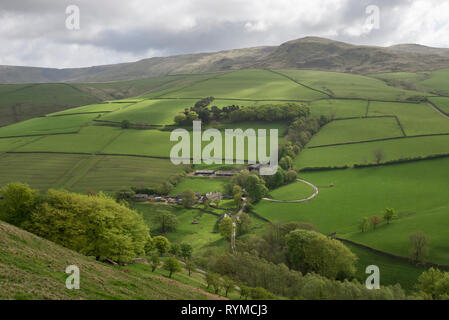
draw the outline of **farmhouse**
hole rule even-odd
[[[216,172],[213,170],[196,170],[195,173],[195,175],[200,176],[211,176]]]
[[[135,202],[139,202],[148,201],[149,200],[149,196],[146,194],[136,194],[133,198],[133,199]]]
[[[231,177],[235,175],[236,173],[232,171],[227,171],[221,170],[223,171],[216,171],[215,174],[216,177]]]

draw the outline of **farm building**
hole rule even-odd
[[[210,176],[214,174],[216,172],[213,170],[196,170],[195,173],[195,175],[206,176]]]
[[[234,173],[236,172],[231,171],[227,171],[221,170],[223,171],[216,171],[215,174],[217,177],[230,177],[236,174]]]

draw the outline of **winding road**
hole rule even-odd
[[[269,198],[263,198],[263,200],[274,202],[287,203],[295,203],[308,201],[314,198],[318,195],[319,192],[318,187],[307,181],[298,178],[295,180],[304,183],[308,185],[314,189],[314,193],[310,196],[306,198],[295,200],[277,200]]]

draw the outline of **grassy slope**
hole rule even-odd
[[[58,117],[38,117],[8,126],[0,128],[0,137],[31,135],[41,135],[59,133],[69,133],[76,132],[83,126],[98,116],[97,114],[82,114],[80,115],[70,115]]]
[[[372,164],[376,162],[373,154],[374,150],[381,148],[384,152],[384,161],[400,160],[406,158],[412,158],[423,157],[441,154],[449,154],[449,135],[440,135],[442,136],[419,137],[373,142],[335,146],[323,147],[303,150],[299,156],[294,159],[294,164],[296,168],[301,169],[307,167],[333,167],[352,166],[356,164]]]
[[[444,158],[396,165],[359,169],[353,169],[303,173],[300,177],[320,187],[319,196],[306,203],[278,203],[262,202],[255,207],[255,211],[271,220],[290,221],[299,220],[313,223],[322,233],[338,232],[339,236],[344,237],[383,250],[404,256],[408,256],[408,234],[421,230],[431,237],[430,255],[428,260],[441,263],[449,264],[447,244],[449,239],[446,229],[449,206],[447,202],[449,186],[449,173],[446,169],[449,164],[449,158]],[[399,218],[389,225],[383,225],[376,230],[363,233],[358,231],[358,223],[362,217],[369,217],[375,214],[382,216],[382,211],[389,207],[393,208],[399,213]],[[333,188],[325,188],[331,184],[335,184]]]
[[[68,109],[72,107],[83,106],[107,100],[114,100],[146,94],[151,95],[153,91],[167,90],[179,86],[191,84],[198,81],[211,77],[210,73],[205,75],[181,75],[125,81],[98,83],[77,83],[73,84],[55,83],[21,84],[0,84],[0,126],[2,126],[25,120]]]
[[[298,81],[315,89],[322,90],[335,97],[342,98],[355,98],[381,100],[403,100],[410,96],[422,94],[422,93],[398,89],[387,85],[383,81],[363,76],[345,73],[302,70],[280,70],[280,72]]]
[[[311,100],[319,98],[325,98],[328,96],[303,87],[277,74],[264,70],[255,70],[244,70],[228,73],[207,81],[198,83],[189,87],[164,95],[164,97],[189,98],[194,98],[212,96],[216,98],[233,99],[255,99],[259,100],[270,99],[274,99]]]
[[[308,146],[316,146],[332,144],[354,142],[403,136],[395,118],[361,118],[361,119],[339,120],[334,121],[328,124],[320,130],[320,132],[313,137]]]
[[[0,221],[0,299],[212,299],[217,297],[202,290],[177,282],[169,280],[157,274],[152,274],[149,266],[142,264],[125,267],[117,267],[106,265],[62,247]],[[77,265],[80,270],[80,290],[66,290],[65,285],[66,277],[65,268],[70,265]]]

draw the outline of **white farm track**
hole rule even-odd
[[[318,187],[309,182],[298,178],[296,181],[307,184],[308,185],[314,189],[314,193],[310,196],[306,198],[295,200],[279,200],[268,198],[263,198],[263,200],[274,202],[287,203],[296,203],[309,201],[317,196],[319,192]]]

